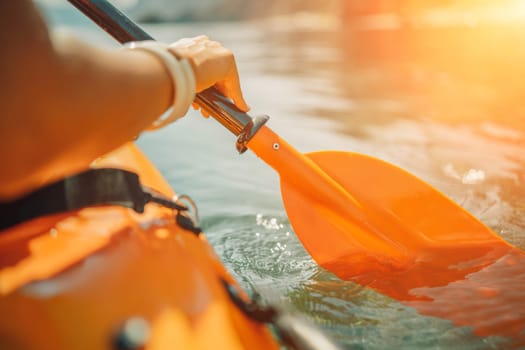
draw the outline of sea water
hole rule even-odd
[[[494,41],[480,47],[465,47],[477,35],[468,31],[454,32],[447,28],[422,28],[409,34],[401,30],[379,31],[350,28],[330,19],[300,15],[248,22],[196,23],[143,25],[156,38],[167,42],[183,37],[205,34],[223,43],[236,54],[244,93],[254,115],[269,114],[271,128],[302,152],[335,149],[364,153],[396,164],[415,174],[444,192],[513,244],[525,249],[524,189],[525,173],[525,132],[519,76],[523,52],[494,44],[505,34],[516,35],[509,27],[488,37]],[[421,315],[415,310],[365,287],[339,279],[315,264],[297,239],[287,219],[281,200],[278,175],[249,151],[239,156],[234,148],[235,138],[214,120],[204,118],[193,109],[186,117],[159,131],[141,135],[137,143],[150,157],[177,192],[191,196],[198,205],[202,226],[210,242],[228,268],[246,289],[260,291],[266,299],[279,302],[312,321],[347,349],[486,349],[505,348],[505,340],[495,337],[479,338],[467,327],[455,327],[450,321]],[[72,11],[49,15],[54,26],[67,27],[86,40],[99,45],[116,46],[104,33]],[[514,53],[502,63],[489,53],[503,49]]]

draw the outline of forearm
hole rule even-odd
[[[0,200],[15,197],[48,181],[80,170],[88,166],[91,161],[134,137],[175,103],[176,118],[183,114],[193,95],[195,85],[197,92],[214,85],[227,97],[231,98],[242,111],[249,109],[242,95],[236,63],[232,52],[204,36],[178,41],[166,48],[170,53],[189,61],[191,68],[183,62],[182,75],[174,59],[162,51],[153,53],[136,50],[107,50],[94,48],[71,39],[51,38],[44,23],[30,0],[0,1],[0,104],[2,111],[0,122],[0,142],[3,150],[0,157]],[[177,85],[186,86],[188,93],[176,94]],[[186,75],[183,67],[194,70]]]
[[[0,63],[0,72],[2,79],[0,98],[3,111],[0,123],[0,138],[3,144],[2,169],[0,173],[0,198],[11,197],[35,186],[42,179],[57,176],[57,171],[71,173],[86,167],[92,160],[131,139],[147,126],[169,107],[173,94],[171,81],[161,62],[155,57],[146,52],[121,50],[104,50],[93,48],[72,39],[56,38],[51,39],[44,24],[29,2],[18,0],[10,3],[13,17],[23,24],[22,28],[12,36]],[[0,31],[4,37],[10,20],[6,20]]]
[[[58,72],[60,76],[56,81],[55,91],[52,95],[57,99],[49,106],[53,113],[49,117],[72,132],[64,142],[72,141],[77,142],[81,139],[86,139],[86,147],[91,147],[95,153],[104,153],[135,137],[170,107],[173,97],[173,84],[169,75],[161,61],[150,53],[138,50],[104,50],[91,47],[73,39],[60,38],[53,40],[58,61]],[[39,97],[46,100],[45,94]]]

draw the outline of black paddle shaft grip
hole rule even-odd
[[[153,38],[129,18],[106,0],[67,0],[73,5],[118,41],[123,44],[131,41],[154,40]],[[240,110],[232,103],[230,99],[221,94],[216,88],[212,87],[197,94],[195,102],[237,137],[247,129],[253,129],[254,120],[251,116]],[[251,135],[255,134],[252,130]]]

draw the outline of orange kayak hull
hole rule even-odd
[[[4,231],[0,236],[0,314],[0,348],[19,349],[115,349],[115,342],[122,335],[128,320],[141,320],[148,332],[143,332],[145,349],[271,349],[279,347],[267,328],[247,318],[232,302],[223,285],[223,281],[236,285],[203,236],[185,230],[175,224],[172,212],[149,203],[144,214],[138,214],[129,209],[118,207],[95,207],[34,220]],[[151,163],[134,145],[129,144],[97,161],[93,166],[118,167],[137,172],[143,183],[168,195],[173,195],[173,191]]]

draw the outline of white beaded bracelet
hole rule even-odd
[[[187,93],[187,97],[186,97],[189,102],[188,107],[194,101],[196,93],[196,81],[195,74],[192,67],[190,63],[187,59],[183,58],[178,60],[180,61],[181,66],[186,78],[186,84],[188,85],[187,89],[185,89]]]
[[[161,60],[165,67],[170,73],[172,80],[174,92],[173,101],[173,106],[151,125],[147,130],[153,130],[158,129],[168,124],[185,115],[194,99],[196,86],[195,76],[190,64],[186,59],[178,60],[168,49],[168,45],[156,41],[148,40],[146,41],[138,41],[125,44],[125,48],[130,49],[142,50],[151,53]]]

